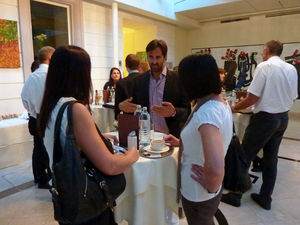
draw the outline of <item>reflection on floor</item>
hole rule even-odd
[[[250,193],[254,192],[258,192],[261,184],[261,173],[254,173],[260,177],[257,182],[253,185],[252,189],[245,194],[242,200],[242,206],[237,208],[221,203],[220,208],[226,217],[230,225],[265,225],[269,224],[276,225],[291,225],[300,224],[300,215],[299,211],[300,199],[300,181],[299,177],[300,171],[300,162],[292,161],[283,159],[279,159],[278,168],[278,177],[273,196],[272,209],[268,211],[262,209],[253,202],[250,198]],[[57,224],[53,218],[53,213],[52,204],[49,192],[46,190],[41,190],[33,186],[9,195],[0,199],[0,225],[44,225]],[[4,190],[32,180],[31,163],[29,161],[17,167],[0,170],[0,192]],[[283,139],[280,149],[279,155],[288,158],[300,160],[300,141],[296,141],[287,139]],[[186,219],[182,219],[179,225],[187,225]],[[128,224],[125,221],[122,225]]]

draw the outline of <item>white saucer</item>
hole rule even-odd
[[[156,151],[158,150],[153,150],[151,149],[151,145],[147,145],[149,146],[144,147],[144,150],[149,152],[152,153],[158,153],[156,154],[163,153],[169,151],[169,146],[166,146],[161,149],[162,150]]]

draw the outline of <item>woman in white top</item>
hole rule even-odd
[[[221,88],[221,83],[218,68],[214,58],[210,55],[191,55],[184,58],[179,65],[179,77],[190,100],[195,100],[196,105],[180,135],[182,142],[181,170],[180,170],[182,203],[187,219],[189,225],[210,225],[214,224],[213,217],[218,207],[220,201],[222,189],[222,184],[224,173],[224,158],[232,136],[232,115],[230,107],[220,96]],[[169,135],[163,138],[174,146],[180,146],[180,141],[175,136]]]
[[[76,100],[80,102],[73,105],[73,124],[76,143],[88,158],[99,170],[108,175],[116,175],[122,173],[133,163],[138,159],[139,155],[136,148],[131,148],[122,155],[115,155],[110,152],[100,137],[97,131],[88,106],[91,92],[92,94],[91,71],[91,65],[90,58],[86,51],[79,47],[73,46],[63,46],[56,49],[51,59],[47,76],[45,90],[41,108],[39,125],[41,137],[45,137],[45,145],[51,160],[53,155],[53,144],[54,140],[53,136],[56,117],[60,107],[65,101]],[[115,224],[110,207],[99,216],[83,224],[103,224],[107,225]],[[67,121],[67,111],[66,109],[62,120],[60,141],[63,146],[66,133]]]

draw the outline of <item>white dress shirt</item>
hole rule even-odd
[[[25,108],[32,117],[37,118],[37,114],[39,114],[45,87],[46,78],[48,70],[48,64],[40,64],[39,68],[32,73],[28,78],[24,84],[21,94],[22,101]]]
[[[254,75],[253,80],[247,91],[259,97],[259,99],[254,106],[254,113],[259,113],[257,112],[264,111],[270,113],[280,113],[288,111],[290,109],[298,95],[297,90],[298,80],[297,82],[298,77],[297,72],[294,66],[281,60],[279,56],[274,56],[265,61],[259,64],[256,69]]]

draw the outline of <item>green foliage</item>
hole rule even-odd
[[[18,36],[17,23],[16,21],[6,20],[4,20],[0,19],[0,42],[2,42],[4,44],[8,43],[10,41],[14,40],[18,40]]]

